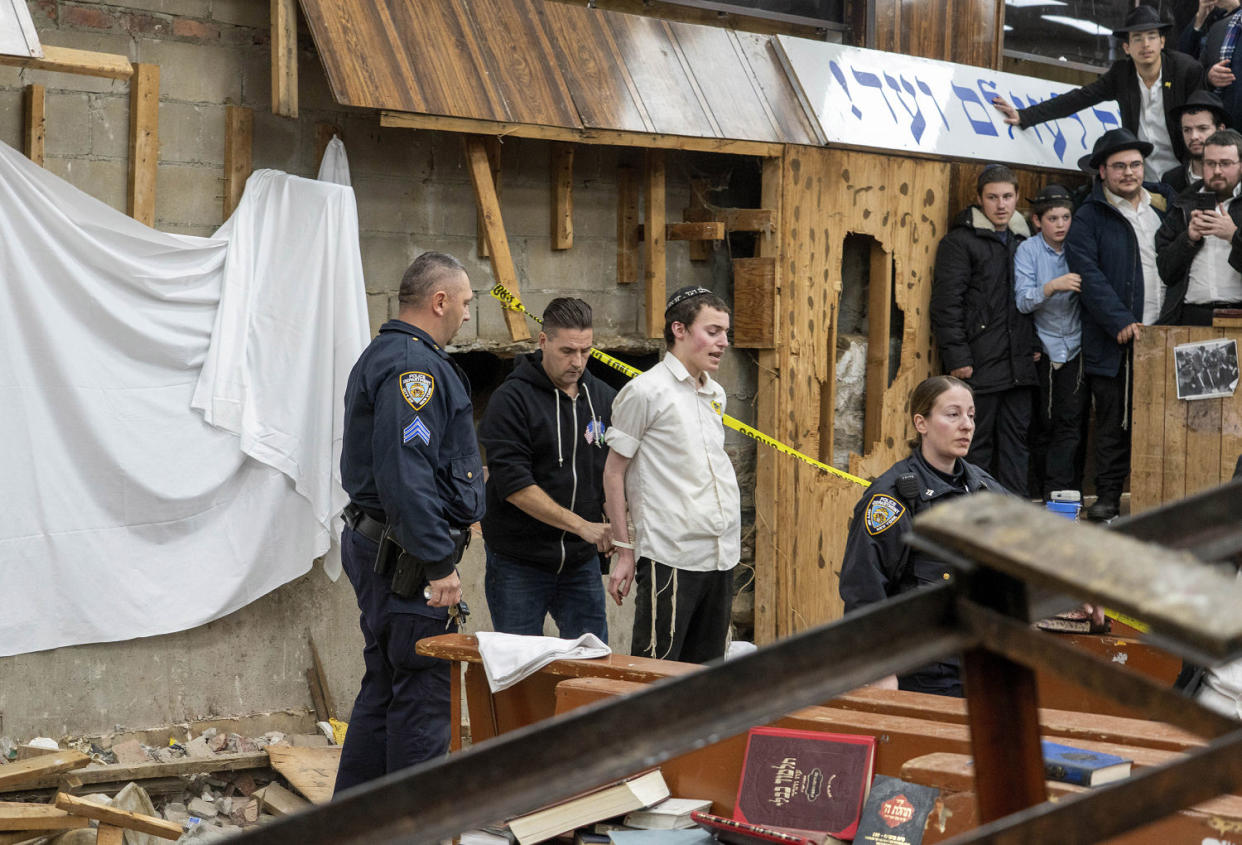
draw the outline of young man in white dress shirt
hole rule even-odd
[[[605,439],[611,450],[603,473],[607,509],[617,550],[607,590],[619,605],[633,588],[636,602],[632,654],[701,664],[724,655],[730,622],[733,590],[732,572],[740,556],[740,495],[733,467],[724,449],[724,390],[713,378],[729,342],[730,310],[724,301],[704,288],[690,287],[677,291],[666,303],[664,335],[669,352],[660,363],[625,386],[614,401],[612,422]],[[633,524],[633,534],[627,526],[627,510]]]

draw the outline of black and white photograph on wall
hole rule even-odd
[[[1238,384],[1239,372],[1237,341],[1232,339],[1222,339],[1177,345],[1174,349],[1178,399],[1193,400],[1215,398],[1233,395]]]

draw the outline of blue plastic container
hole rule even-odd
[[[1050,501],[1046,503],[1046,507],[1050,512],[1062,515],[1071,520],[1076,520],[1080,509],[1080,503],[1074,502],[1064,502]]]

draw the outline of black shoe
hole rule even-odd
[[[1119,502],[1115,500],[1104,499],[1100,498],[1094,504],[1087,508],[1086,513],[1087,518],[1092,521],[1109,521],[1119,515]]]

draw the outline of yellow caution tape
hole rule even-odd
[[[818,461],[726,414],[722,414],[722,409],[713,402],[713,409],[720,415],[725,426],[738,432],[781,453],[795,458],[819,470],[842,478],[865,487],[870,486],[868,481]],[[491,295],[501,302],[504,307],[525,314],[541,324],[541,318],[528,311],[516,296],[501,284],[496,284],[491,291]],[[631,378],[641,375],[641,371],[593,347],[590,351],[591,356]]]
[[[1106,616],[1131,627],[1143,633],[1147,633],[1150,629],[1149,625],[1134,618],[1116,611],[1105,609]]]

